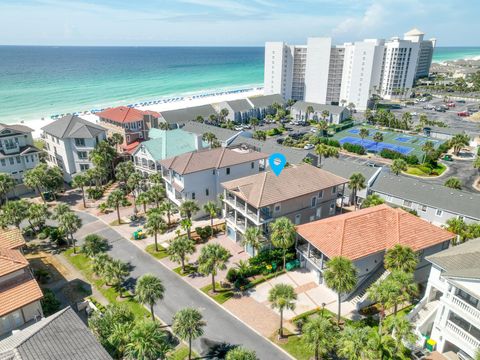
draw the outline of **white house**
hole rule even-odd
[[[103,127],[83,119],[74,115],[68,115],[42,128],[43,132],[42,136],[45,141],[45,150],[47,153],[47,164],[60,167],[63,172],[65,181],[70,182],[75,174],[88,170],[92,165],[88,155],[95,147],[100,142],[107,138],[107,130]]]
[[[299,121],[303,121],[312,120],[319,121],[324,119],[327,123],[332,124],[339,124],[350,117],[350,111],[346,107],[313,103],[302,101],[297,101],[291,108],[291,115],[293,119]],[[314,111],[308,114],[308,120],[307,117],[307,110],[311,107]]]
[[[11,195],[18,195],[29,190],[22,184],[23,180],[24,172],[35,167],[39,162],[39,157],[41,150],[37,149],[33,144],[32,129],[23,125],[12,125],[0,124],[0,172],[7,173],[11,175],[18,184]]]
[[[218,201],[218,195],[222,194],[221,183],[227,181],[254,174],[264,170],[266,165],[267,154],[248,150],[220,148],[198,151],[183,154],[161,161],[160,164],[162,168],[162,176],[166,184],[166,192],[169,199],[179,206],[184,200],[193,200],[197,201],[200,207],[208,201]],[[204,215],[201,211],[197,216]]]
[[[432,265],[424,297],[409,315],[409,319],[414,323],[416,332],[419,337],[419,345],[424,345],[427,339],[435,340],[437,352],[444,353],[452,352],[457,354],[460,359],[472,359],[480,348],[480,239],[474,239],[426,258]]]

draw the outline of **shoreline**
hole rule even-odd
[[[140,110],[150,110],[158,112],[181,109],[187,107],[191,107],[241,99],[249,97],[263,95],[263,86],[252,86],[226,90],[206,90],[193,93],[180,95],[176,96],[162,97],[157,100],[145,101],[141,101],[130,104],[125,103],[123,104],[112,105],[111,107],[122,106],[130,106]],[[29,127],[33,129],[32,135],[34,139],[40,138],[41,132],[41,128],[60,118],[60,116],[57,118],[41,118],[12,123],[10,124],[21,124]],[[97,123],[98,118],[92,110],[101,110],[100,108],[71,113],[93,123]]]

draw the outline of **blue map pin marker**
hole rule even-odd
[[[274,153],[268,158],[269,164],[272,170],[276,176],[279,176],[286,164],[286,158],[283,154],[279,153]]]

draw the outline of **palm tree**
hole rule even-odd
[[[121,220],[119,208],[125,203],[126,199],[125,195],[123,191],[119,189],[117,189],[112,191],[109,195],[107,199],[107,206],[111,207],[116,209],[117,215],[118,224],[121,224]]]
[[[113,133],[110,138],[110,143],[114,146],[115,146],[116,151],[118,152],[118,146],[122,144],[124,141],[124,140],[123,136],[119,133]]]
[[[217,139],[216,135],[211,132],[207,132],[202,135],[202,140],[206,142],[211,146]]]
[[[445,181],[444,186],[448,187],[449,188],[460,190],[462,189],[462,183],[460,179],[455,177],[450,177]]]
[[[191,234],[191,228],[193,224],[191,220],[187,218],[183,218],[185,219],[181,219],[180,224],[181,228],[186,231],[187,235],[187,236],[190,240]]]
[[[129,178],[131,174],[135,172],[135,168],[133,162],[131,161],[126,161],[118,164],[115,168],[115,175],[116,179],[122,182],[124,187],[128,186],[127,185],[128,178]]]
[[[170,226],[171,222],[171,216],[176,207],[175,206],[174,204],[167,199],[163,201],[160,206],[160,210],[167,215],[167,225]]]
[[[387,277],[372,284],[368,290],[367,293],[368,298],[374,302],[380,304],[379,320],[379,324],[378,328],[379,334],[382,334],[382,322],[385,317],[385,311],[389,308],[395,303],[396,299],[396,291],[397,287],[395,283],[391,279]]]
[[[425,162],[428,156],[429,158],[430,154],[432,154],[435,149],[434,143],[431,141],[426,141],[423,145],[421,149],[424,153],[423,163],[424,162]]]
[[[227,120],[227,118],[229,114],[229,110],[225,108],[222,108],[219,113],[219,118],[221,122],[226,122]]]
[[[405,160],[401,159],[395,159],[392,164],[391,166],[391,170],[394,174],[398,176],[402,171],[406,171],[408,169],[408,165]]]
[[[337,256],[328,261],[326,265],[327,267],[324,274],[326,285],[337,293],[338,299],[337,326],[340,322],[341,310],[341,295],[349,293],[355,289],[357,282],[357,270],[350,260],[341,256]]]
[[[122,297],[121,287],[130,273],[128,264],[121,261],[117,259],[111,259],[106,265],[103,271],[103,276],[107,284],[113,287],[120,295]]]
[[[476,169],[480,171],[480,155],[477,155],[474,161],[473,166]]]
[[[104,238],[97,234],[90,234],[85,237],[84,243],[82,247],[82,251],[87,257],[93,258],[99,254],[108,251],[108,241]]]
[[[197,202],[193,200],[185,200],[180,206],[180,212],[181,216],[188,218],[190,220],[192,219],[192,215],[193,217],[200,209]]]
[[[369,328],[365,327],[358,327],[346,326],[342,332],[339,339],[337,353],[342,357],[351,360],[363,360],[366,358],[366,354],[365,344],[367,343],[369,336]]]
[[[360,136],[362,140],[362,144],[363,146],[363,142],[365,138],[369,136],[369,130],[366,128],[361,128],[359,132],[359,136]]]
[[[169,242],[169,246],[167,251],[170,256],[170,260],[181,264],[182,269],[182,273],[185,273],[185,262],[188,261],[188,255],[195,253],[195,242],[187,237],[185,236],[180,236],[174,239]]]
[[[148,179],[151,184],[156,185],[162,185],[162,177],[160,173],[156,172],[149,174]]]
[[[192,340],[198,338],[204,334],[204,330],[202,329],[206,326],[206,322],[203,319],[202,315],[199,310],[192,308],[186,308],[176,312],[173,318],[172,330],[179,338],[185,341],[188,341],[189,351],[188,359],[191,360],[192,358]]]
[[[417,267],[418,261],[418,256],[410,247],[401,245],[402,244],[395,244],[392,248],[388,249],[385,255],[384,260],[384,264],[385,268],[391,272],[396,271],[401,271],[409,273],[413,273]]]
[[[231,253],[226,249],[219,244],[215,243],[211,243],[206,245],[201,249],[201,253],[198,259],[200,273],[207,275],[211,275],[212,286],[212,290],[215,294],[216,291],[215,282],[215,277],[218,271],[226,269],[226,264],[231,255]]]
[[[297,299],[297,295],[294,290],[293,286],[286,284],[276,284],[269,290],[268,299],[273,309],[278,309],[280,313],[280,318],[279,337],[282,338],[284,337],[283,330],[283,313],[285,309],[290,310],[295,310],[295,302]]]
[[[95,166],[101,169],[106,169],[106,172],[109,177],[113,174],[113,167],[114,161],[117,156],[117,151],[110,145],[108,141],[100,141],[95,147],[89,154],[90,159]]]
[[[152,200],[155,204],[156,208],[158,209],[161,202],[165,197],[165,190],[163,186],[157,184],[150,187],[149,193]]]
[[[130,340],[130,335],[134,327],[134,322],[119,323],[121,322],[114,322],[111,327],[111,332],[107,339],[108,343],[114,347],[116,355],[120,358],[124,358],[126,347]],[[88,323],[90,324],[93,322],[91,321]]]
[[[330,321],[323,317],[318,317],[309,319],[302,329],[303,333],[302,340],[307,347],[314,350],[314,359],[317,360],[320,358],[320,349],[322,349],[322,355],[326,353],[333,348],[334,342],[334,330]]]
[[[199,115],[198,115],[195,120],[196,121],[202,123],[204,123],[205,120],[203,116]]]
[[[27,209],[26,217],[33,231],[41,231],[47,219],[50,215],[47,204],[38,204],[34,203],[29,205]]]
[[[23,181],[26,186],[33,189],[38,193],[39,193],[44,203],[46,203],[42,190],[43,182],[44,175],[48,165],[42,163],[38,165],[34,168],[26,171],[24,175]]]
[[[396,346],[395,341],[391,336],[386,334],[384,335],[372,328],[369,332],[369,336],[368,340],[366,344],[367,349],[366,358],[370,360],[388,360],[394,358],[395,350]]]
[[[143,205],[144,214],[145,213],[147,212],[147,205],[151,204],[153,201],[151,197],[151,193],[148,191],[146,191],[139,194],[136,201],[137,201],[138,204]]]
[[[258,118],[252,117],[254,118],[250,118],[249,122],[252,127],[254,132],[256,131],[256,127],[258,126],[260,122]]]
[[[385,326],[386,330],[390,332],[392,336],[395,341],[395,353],[403,353],[405,349],[405,343],[415,343],[416,337],[414,333],[413,324],[409,321],[405,315],[399,314],[401,315],[389,316],[385,321]]]
[[[336,147],[330,146],[322,143],[317,145],[315,149],[315,153],[319,156],[319,164],[321,167],[322,157],[322,156],[326,158],[331,157],[338,157],[339,155],[339,151]]]
[[[466,134],[457,134],[453,136],[453,137],[449,142],[450,147],[452,147],[455,155],[458,155],[462,148],[469,145],[470,139],[468,135]]]
[[[253,226],[249,226],[245,231],[242,241],[242,245],[251,247],[253,250],[253,254],[251,255],[255,256],[255,252],[260,250],[265,239],[263,232],[261,228]]]
[[[58,203],[54,209],[53,212],[52,219],[57,220],[64,214],[71,211],[70,207],[67,204],[63,203]]]
[[[210,218],[211,234],[213,237],[213,223],[214,219],[220,211],[221,210],[217,204],[213,201],[208,201],[210,202],[205,203],[203,207],[204,211],[208,214]]]
[[[326,121],[326,118],[330,116],[330,112],[327,110],[323,110],[321,114],[323,121],[327,122]]]
[[[76,251],[74,233],[81,228],[82,224],[82,220],[72,211],[68,211],[60,216],[58,219],[59,224],[59,228],[66,234],[70,237],[70,242],[73,246],[73,251],[76,255]]]
[[[247,349],[241,346],[237,346],[232,349],[228,351],[225,357],[225,360],[259,360],[254,351],[250,350]]]
[[[89,180],[87,175],[82,173],[79,174],[73,177],[72,186],[72,187],[81,189],[82,195],[83,205],[85,209],[87,207],[86,203],[85,192],[85,186],[87,186]]]
[[[3,208],[2,219],[5,223],[13,225],[19,229],[20,229],[20,225],[23,220],[27,218],[27,212],[29,204],[25,199],[11,201],[5,204]]]
[[[357,209],[357,194],[359,190],[365,189],[366,185],[365,184],[366,179],[365,178],[361,173],[354,173],[350,176],[349,180],[348,187],[352,192],[355,210]]]
[[[137,300],[141,303],[150,307],[151,316],[153,321],[155,321],[154,310],[154,306],[158,300],[162,300],[164,296],[165,290],[162,281],[158,278],[151,274],[145,274],[139,278],[135,287],[135,296]]]
[[[291,248],[295,243],[295,227],[293,223],[289,219],[285,217],[280,217],[273,222],[270,226],[271,230],[270,240],[275,247],[283,250],[283,269],[287,268],[286,267],[286,254],[289,248]]]
[[[362,203],[361,206],[363,208],[367,208],[383,204],[385,201],[377,194],[370,194],[372,195],[368,195]]]
[[[317,125],[318,130],[322,133],[321,134],[322,137],[326,135],[326,131],[328,130],[328,123],[326,121],[322,120]]]
[[[378,144],[384,140],[383,135],[381,132],[375,132],[373,136],[373,141],[374,141],[376,145],[375,147],[376,149],[378,148]]]
[[[153,235],[155,240],[155,251],[159,252],[158,247],[158,234],[161,234],[165,232],[167,228],[167,226],[162,216],[161,212],[156,209],[152,209],[147,212],[147,220],[144,227],[147,231],[147,235]]]
[[[15,188],[15,182],[11,175],[7,173],[0,173],[0,197],[2,197],[2,203],[4,198],[5,202],[7,202],[8,201],[7,194],[12,190]]]
[[[98,253],[93,257],[92,264],[92,271],[98,276],[103,276],[108,265],[112,260],[110,256],[105,253]]]
[[[142,175],[138,172],[134,172],[129,175],[129,176],[127,180],[127,187],[131,193],[132,196],[134,201],[134,214],[138,214],[137,205],[137,192],[139,189],[140,184],[142,183],[143,179]]]
[[[309,115],[314,113],[314,109],[313,106],[310,105],[309,107],[308,105],[305,111],[305,121],[308,122],[309,120]]]
[[[418,292],[418,287],[414,279],[413,273],[396,270],[395,269],[388,277],[390,281],[394,284],[394,291],[395,295],[393,299],[394,311],[394,315],[396,315],[398,310],[398,305],[406,302],[411,300]]]
[[[143,321],[135,325],[130,335],[129,341],[125,348],[126,359],[131,360],[139,360],[137,359],[148,360],[165,359],[168,352],[171,349],[169,336],[166,332],[161,330],[160,326],[156,323],[151,321]]]

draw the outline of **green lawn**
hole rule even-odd
[[[202,288],[201,287],[201,291],[205,293],[215,300],[217,303],[222,304],[234,296],[234,291],[231,289],[223,289],[218,282],[217,284],[216,282],[216,293],[212,295],[210,292],[212,289],[212,285],[210,284]]]
[[[406,172],[408,174],[417,176],[428,177],[433,177],[441,175],[447,168],[444,164],[438,163],[436,167],[432,169],[423,165],[409,166]]]
[[[183,360],[187,358],[188,356],[188,347],[183,345],[179,345],[172,353],[168,355],[167,359],[170,360]],[[192,351],[192,358],[199,358],[199,355]]]
[[[295,359],[300,360],[310,360],[314,356],[314,352],[306,346],[306,345],[301,339],[301,337],[290,333],[284,329],[284,333],[288,337],[279,341],[277,334],[271,337],[271,340],[282,348],[295,358]]]
[[[131,297],[122,301],[118,301],[119,294],[113,287],[105,287],[105,281],[100,278],[96,278],[91,268],[91,259],[81,253],[79,253],[72,257],[73,249],[68,249],[63,255],[74,267],[78,269],[93,286],[112,304],[115,303],[122,303],[129,307],[136,317],[142,318],[146,316],[150,316],[145,307],[137,302]]]
[[[176,268],[173,269],[174,272],[181,276],[186,276],[194,273],[197,271],[197,267],[193,265],[189,264],[186,264],[185,267],[185,272],[182,272],[182,267],[180,266]]]
[[[148,245],[145,249],[147,253],[148,253],[157,259],[162,259],[169,256],[166,250],[163,246],[159,245],[158,244],[159,252],[155,251],[155,244],[150,244],[152,245]]]

